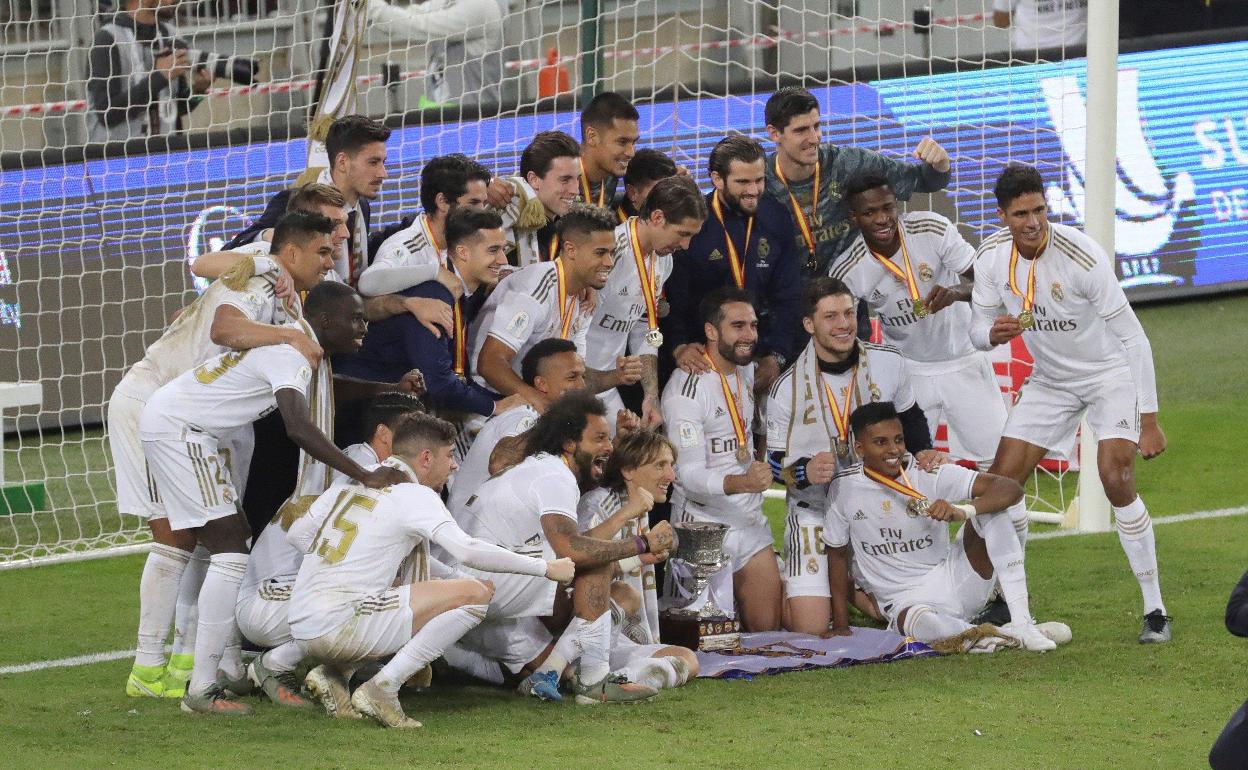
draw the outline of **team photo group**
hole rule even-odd
[[[197,257],[191,271],[211,285],[176,316],[112,393],[106,417],[120,512],[147,518],[153,539],[139,583],[137,651],[125,688],[127,696],[176,700],[187,713],[247,715],[255,698],[395,728],[419,727],[398,698],[440,682],[484,681],[532,700],[601,704],[649,702],[699,676],[700,644],[672,634],[666,609],[690,601],[691,567],[674,556],[699,532],[718,532],[723,565],[710,593],[733,631],[851,637],[854,625],[884,628],[945,654],[1053,651],[1079,631],[1029,608],[1025,486],[1047,453],[1066,447],[1084,417],[1097,443],[1094,460],[1142,605],[1124,636],[1155,644],[1171,640],[1148,505],[1136,492],[1135,463],[1164,453],[1151,346],[1117,279],[1112,258],[1084,231],[1049,220],[1045,181],[1035,167],[1012,163],[991,171],[1000,227],[973,244],[947,217],[905,202],[950,186],[950,156],[933,138],[921,139],[906,160],[822,140],[820,104],[808,90],[785,87],[768,98],[758,139],[734,133],[716,142],[701,166],[684,168],[641,136],[639,111],[620,94],[601,92],[580,111],[580,136],[545,130],[532,137],[509,178],[460,153],[429,158],[419,171],[420,211],[397,222],[377,222],[370,207],[386,194],[388,127],[360,115],[336,119],[324,140],[328,166],[308,171],[220,250]],[[988,352],[1021,338],[1035,366],[1011,405],[1003,395]],[[764,511],[765,491],[784,488],[785,521],[779,545]],[[948,452],[936,449],[937,425],[947,426]],[[419,716],[439,718],[434,701]]]

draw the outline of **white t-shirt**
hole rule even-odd
[[[949,525],[908,510],[907,504],[913,499],[866,477],[860,465],[834,476],[822,537],[825,544],[832,547],[852,545],[855,574],[882,606],[899,594],[913,587],[935,566],[948,556],[950,550]],[[919,468],[912,458],[907,458],[906,474],[913,488],[932,501],[942,499],[954,503],[970,499],[977,472],[952,464],[945,464],[930,473]]]
[[[140,439],[180,439],[186,430],[205,433],[218,438],[229,431],[251,423],[276,409],[276,392],[285,388],[294,389],[306,398],[313,373],[306,358],[292,346],[283,344],[221,354],[180,375],[150,396],[140,420]]]
[[[738,440],[717,373],[689,374],[680,369],[674,372],[663,392],[662,406],[668,438],[678,447],[677,476],[673,494],[673,508],[688,502],[686,510],[693,519],[740,526],[764,523],[761,493],[723,494],[725,476],[745,473],[754,458],[752,426],[755,409],[755,400],[753,391],[754,367],[753,363],[737,368],[739,379],[731,373],[727,375],[730,388],[738,404],[739,413],[744,422],[746,447],[749,455],[744,461],[737,459]]]
[[[457,521],[463,523],[462,510],[467,500],[481,488],[490,477],[489,470],[490,456],[502,439],[518,435],[532,427],[540,415],[531,406],[524,405],[506,411],[487,420],[477,434],[465,456],[456,460],[459,466],[451,486],[448,507]]]
[[[1050,243],[1035,261],[1019,258],[1015,267],[1015,287],[1025,293],[1030,266],[1035,265],[1034,328],[1023,331],[1022,338],[1034,359],[1032,378],[1058,387],[1093,383],[1107,376],[1121,376],[1113,370],[1129,368],[1129,360],[1121,341],[1105,324],[1119,314],[1133,312],[1104,251],[1093,240],[1075,228],[1050,222]],[[1017,316],[1022,312],[1023,298],[1010,289],[1009,272],[1013,244],[1008,230],[1002,229],[984,240],[977,256],[975,284],[972,299],[973,313],[993,316],[1003,304],[1007,313]]]
[[[217,310],[226,305],[236,308],[248,319],[265,324],[284,324],[291,320],[290,313],[274,295],[274,274],[251,277],[242,291],[232,290],[219,281],[213,283],[202,295],[189,305],[155,342],[149,346],[143,359],[136,363],[117,386],[119,391],[138,399],[146,399],[154,390],[226,349],[211,341],[211,329]]]
[[[370,444],[364,442],[351,445],[342,451],[345,455],[362,467],[369,467],[377,464],[381,461]],[[352,478],[336,469],[332,471],[331,484],[349,484],[355,482]]]
[[[359,283],[362,293],[371,296],[387,293],[395,293],[427,281],[436,279],[440,268],[446,265],[446,252],[437,245],[426,214],[421,212],[410,226],[393,234],[381,244],[372,262],[361,275]]]
[[[246,571],[239,590],[240,600],[251,597],[259,590],[263,599],[284,600],[288,599],[304,555],[290,543],[282,526],[275,521],[267,525],[253,544],[248,558]]]
[[[488,337],[494,337],[516,353],[511,362],[513,370],[519,375],[523,356],[541,340],[561,336],[561,321],[556,261],[532,264],[504,278],[492,292],[470,331],[474,378],[483,386],[489,386],[480,375],[480,353]],[[566,299],[573,315],[569,328],[568,339],[572,340],[583,357],[587,355],[587,335],[590,319],[576,298]]]
[[[970,309],[968,303],[958,302],[920,320],[913,312],[913,305],[906,283],[880,264],[859,233],[844,254],[836,260],[830,274],[844,281],[856,297],[864,298],[878,317],[885,342],[897,346],[905,357],[913,361],[938,362],[957,360],[973,353],[974,349],[969,339]],[[899,219],[905,251],[908,255],[920,298],[925,298],[935,285],[956,286],[961,280],[960,275],[974,265],[975,251],[961,236],[954,225],[942,216],[928,212],[912,212]],[[889,260],[905,273],[903,253],[900,248]]]
[[[649,330],[646,303],[631,241],[629,224],[636,220],[631,218],[615,229],[615,262],[605,287],[597,292],[598,303],[588,330],[585,359],[587,368],[602,371],[614,370],[617,358],[630,352],[634,355],[657,355],[657,349],[646,343],[645,338]],[[656,303],[662,293],[662,288],[672,271],[673,259],[670,255],[661,256],[650,253],[644,263],[654,274]]]
[[[1087,12],[1088,0],[993,0],[993,10],[1010,12],[1011,41],[1013,49],[1031,49],[1084,44],[1087,37]]]
[[[552,514],[566,516],[576,524],[580,493],[575,476],[561,458],[547,454],[529,456],[522,462],[487,482],[464,503],[461,518],[464,530],[473,536],[520,554],[549,560],[555,558],[555,553],[547,541],[541,522],[542,516]]]

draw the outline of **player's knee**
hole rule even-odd
[[[696,678],[700,672],[700,668],[696,654],[687,648],[676,646],[671,646],[660,649],[656,654],[656,657],[663,657],[678,658],[683,662],[687,675],[679,684],[683,684],[687,681]]]
[[[633,587],[622,582],[616,581],[611,584],[610,591],[610,597],[621,610],[627,615],[635,615],[640,611],[642,599],[639,593]]]
[[[1135,484],[1133,463],[1123,462],[1115,458],[1107,462],[1101,463],[1098,469],[1100,478],[1108,498],[1116,505],[1124,505],[1129,502],[1135,497]]]
[[[467,586],[465,587],[463,599],[465,604],[487,604],[492,600],[494,593],[494,587],[491,581],[472,580],[467,582]]]

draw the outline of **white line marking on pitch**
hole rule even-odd
[[[25,673],[60,667],[73,667],[128,658],[134,655],[134,650],[116,650],[112,651],[8,666],[0,666],[0,675]],[[1248,506],[1236,507],[1154,518],[1153,523],[1157,525],[1226,517],[1248,514]],[[1031,535],[1028,541],[1049,539],[1084,534],[1107,534],[1105,533],[1084,533],[1077,530],[1058,530]]]

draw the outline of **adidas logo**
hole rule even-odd
[[[713,249],[711,253],[708,256],[708,261],[723,260],[724,256],[722,252],[718,249]]]
[[[627,296],[629,292],[628,287],[626,286],[620,289],[617,296]]]
[[[1130,427],[1128,421],[1123,419],[1117,423],[1116,427],[1124,429],[1129,429]]]
[[[865,514],[862,510],[857,510],[852,518],[855,520],[864,520],[867,518]]]
[[[535,534],[526,540],[525,543],[527,545],[538,545],[541,541],[541,534]]]
[[[715,410],[714,417],[718,418],[726,415],[726,411],[721,407],[717,406]]]

